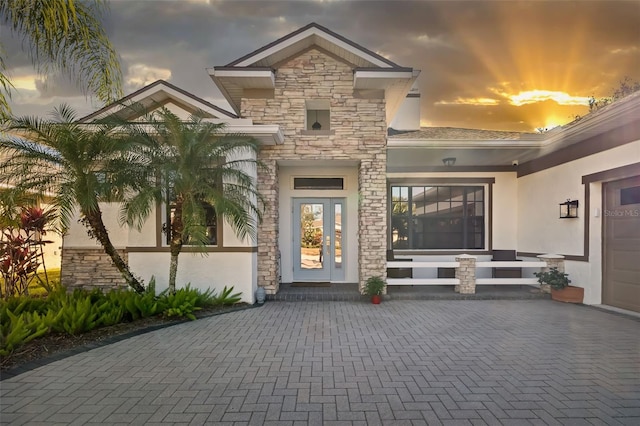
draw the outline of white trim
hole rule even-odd
[[[316,27],[312,27],[304,31],[254,55],[234,65],[236,67],[244,67],[249,66],[261,60],[311,36],[316,36],[324,39],[339,47],[344,49],[378,66],[385,68],[392,68],[392,66],[360,50],[355,48],[351,45],[332,36]]]
[[[225,133],[240,133],[255,137],[266,144],[273,145],[271,144],[279,145],[284,143],[284,135],[279,125],[242,125],[228,124],[225,128]]]
[[[543,146],[543,140],[512,140],[508,139],[486,140],[460,139],[451,140],[441,139],[412,139],[388,137],[387,146],[397,148],[452,148],[467,149],[490,148],[500,147],[501,148],[539,148]]]
[[[548,266],[546,262],[529,261],[489,261],[485,262],[476,262],[476,268],[492,268],[496,267],[501,268],[507,267],[528,268],[540,268]]]
[[[264,81],[268,82],[267,87],[261,86],[257,88],[266,89],[275,87],[275,73],[270,70],[250,70],[245,69],[233,70],[226,69],[222,70],[211,69],[207,69],[210,76],[219,79],[227,79],[242,87],[255,88],[255,83],[250,86],[245,86],[239,83],[246,80],[243,79],[259,79],[264,85]]]
[[[153,96],[159,93],[163,92],[168,99],[176,100],[197,110],[201,110],[221,120],[232,119],[231,117],[226,116],[219,111],[180,92],[162,83],[160,83],[152,87],[145,89],[136,95],[128,99],[126,104],[122,105],[117,102],[94,118],[105,117],[119,112],[127,107],[129,103],[139,103],[148,99],[149,100],[153,101]],[[219,108],[224,110],[225,108],[215,105]],[[146,108],[144,112],[148,112]]]
[[[520,285],[539,286],[540,284],[536,278],[476,278],[476,285]]]
[[[429,261],[419,261],[415,262],[398,260],[400,261],[387,261],[387,268],[439,268],[437,267],[446,268],[456,268],[460,266],[458,261],[454,261],[433,262]]]
[[[391,286],[402,285],[459,285],[461,280],[453,278],[419,278],[415,279],[411,278],[387,278],[386,281],[387,285]]]
[[[636,93],[613,103],[599,111],[585,115],[580,121],[566,128],[558,128],[553,130],[548,133],[549,137],[543,140],[543,146],[551,145],[560,142],[570,140],[576,142],[595,135],[600,134],[614,127],[618,127],[628,123],[636,119],[640,113],[640,93]]]
[[[353,85],[354,89],[366,89],[371,88],[365,84],[371,82],[376,82],[380,84],[376,87],[380,89],[385,89],[390,86],[399,82],[411,80],[412,85],[415,77],[413,71],[385,71],[363,70],[356,70],[354,73]],[[361,87],[360,82],[363,82],[365,87]],[[406,98],[406,93],[403,94],[402,99]]]

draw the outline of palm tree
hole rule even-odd
[[[140,227],[156,202],[162,201],[172,206],[166,229],[169,236],[170,256],[169,291],[174,294],[178,267],[178,257],[185,244],[202,248],[211,242],[207,227],[207,210],[229,223],[240,238],[256,237],[257,223],[262,219],[262,197],[256,190],[255,179],[248,173],[260,164],[255,158],[259,145],[258,141],[247,136],[223,134],[224,125],[208,122],[195,114],[187,121],[183,121],[167,109],[163,108],[147,118],[147,122],[141,125],[133,125],[130,129],[130,135],[138,144],[146,146],[152,155],[150,176],[159,177],[125,203],[126,223]]]
[[[49,0],[1,0],[0,5],[0,24],[6,24],[14,33],[23,38],[23,45],[28,46],[29,53],[39,72],[45,73],[57,70],[64,71],[86,90],[94,94],[105,103],[114,101],[122,96],[122,76],[119,62],[116,52],[108,39],[99,19],[105,7],[103,1]],[[10,111],[8,100],[12,86],[9,78],[3,72],[6,68],[5,59],[0,55],[0,118],[7,118]]]
[[[53,121],[28,116],[9,120],[9,129],[25,134],[29,139],[7,136],[0,137],[0,158],[5,157],[0,164],[0,176],[5,187],[13,187],[12,192],[37,194],[50,196],[57,211],[61,230],[66,229],[75,209],[79,210],[90,235],[100,243],[128,284],[137,292],[144,292],[144,287],[131,273],[128,267],[111,242],[102,218],[100,202],[115,202],[124,200],[122,195],[138,189],[136,177],[140,176],[134,166],[138,164],[134,148],[128,139],[113,137],[119,127],[111,124],[97,123],[90,126],[77,123],[74,111],[65,105],[53,110]]]

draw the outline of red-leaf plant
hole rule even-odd
[[[43,241],[42,237],[46,234],[46,227],[51,218],[51,214],[38,207],[22,207],[18,225],[4,227],[0,235],[0,271],[4,284],[0,291],[5,299],[18,295],[28,295],[28,284],[37,273],[38,268],[45,265],[42,247],[49,241]]]

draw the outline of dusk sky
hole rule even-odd
[[[421,70],[419,85],[422,96],[421,125],[527,131],[566,123],[588,112],[588,97],[609,96],[625,76],[640,82],[640,1],[356,1],[243,1],[189,0],[177,1],[139,0],[115,0],[103,18],[109,35],[121,59],[126,95],[158,79],[164,79],[198,96],[215,103],[222,100],[205,68],[226,64],[311,22],[315,22],[401,65]],[[0,27],[6,65],[16,90],[10,103],[15,114],[44,115],[63,102],[75,107],[82,116],[101,107],[97,100],[88,100],[67,79],[58,77],[40,78],[21,49],[21,40],[13,38],[6,27]]]

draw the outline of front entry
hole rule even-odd
[[[344,198],[293,198],[293,277],[294,281],[316,282],[341,281],[345,280],[345,258],[342,250],[344,242],[343,236],[344,226],[343,220],[346,216],[344,210],[345,202]]]

